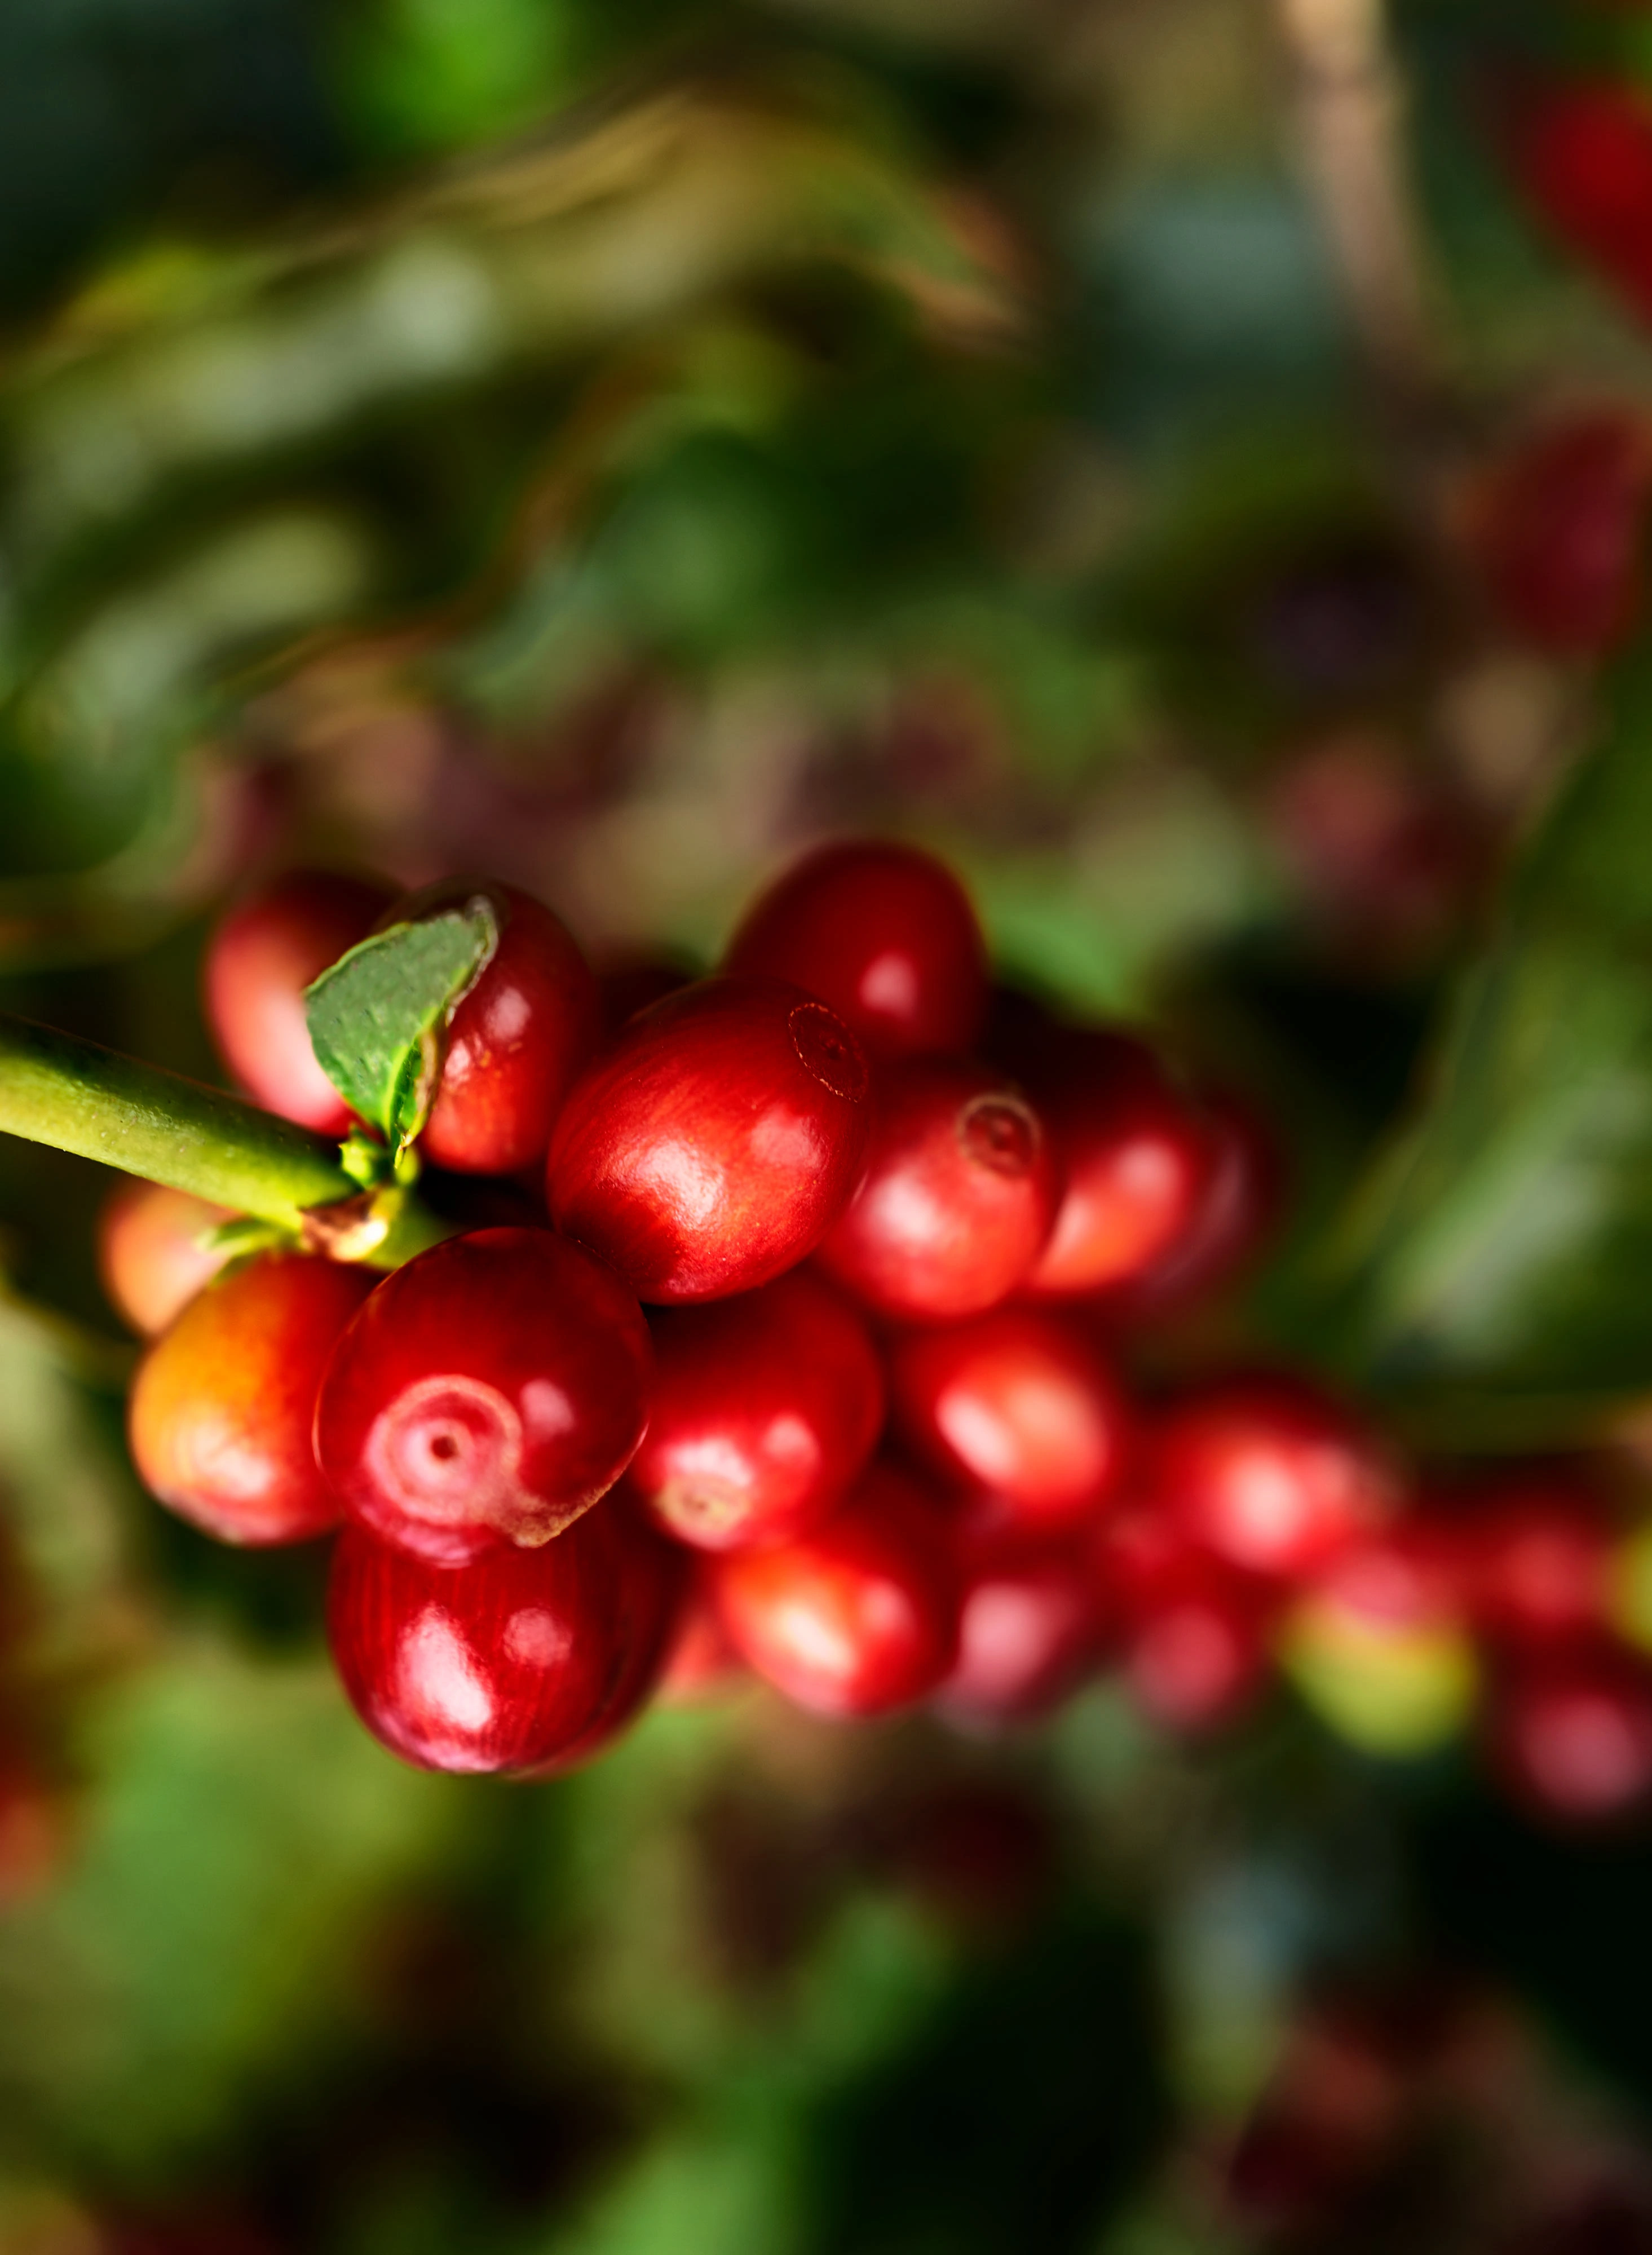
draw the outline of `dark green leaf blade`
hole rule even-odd
[[[418,1133],[427,1102],[432,1043],[453,1008],[491,957],[498,939],[494,914],[485,899],[478,898],[460,908],[390,928],[363,941],[326,971],[306,991],[307,1018],[313,1046],[322,1068],[352,1109],[397,1151]]]
[[[1567,1408],[1652,1384],[1652,659],[1639,657],[1608,685],[1599,743],[1572,776],[1516,873],[1500,929],[1464,982],[1438,1044],[1421,1107],[1363,1187],[1344,1241],[1355,1362],[1363,1376],[1425,1389],[1467,1386],[1508,1396],[1553,1394],[1563,1426]]]

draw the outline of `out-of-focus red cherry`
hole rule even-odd
[[[1515,89],[1506,104],[1502,137],[1515,172],[1528,198],[1556,233],[1618,289],[1639,314],[1652,317],[1652,109],[1637,88],[1619,81],[1530,81]]]
[[[202,970],[207,1019],[220,1051],[239,1084],[268,1109],[320,1132],[343,1136],[352,1122],[348,1108],[315,1058],[307,1025],[304,992],[320,973],[365,938],[393,896],[390,888],[366,880],[324,871],[299,869],[287,873],[242,900],[224,915],[207,942]]]
[[[1496,609],[1515,632],[1536,647],[1562,655],[1604,653],[1621,642],[1634,625],[1643,590],[1642,551],[1652,468],[1652,437],[1641,418],[1620,407],[1598,406],[1554,418],[1495,464],[1474,499],[1469,530],[1472,550]]]
[[[1182,1528],[1149,1505],[1138,1504],[1103,1526],[1092,1562],[1099,1608],[1113,1624],[1112,1644],[1124,1682],[1142,1711],[1171,1731],[1197,1733],[1225,1727],[1252,1708],[1268,1680],[1271,1608],[1263,1586],[1191,1542]]]
[[[1199,1213],[1214,1156],[1211,1133],[1192,1102],[1175,1086],[1148,1045],[1131,1036],[1099,1029],[1061,1029],[1018,1069],[1045,1128],[1062,1186],[1052,1226],[1025,1289],[1039,1296],[1070,1296],[1109,1289],[1142,1277],[1174,1252]]]
[[[129,1404],[130,1444],[141,1478],[159,1500],[212,1535],[238,1545],[264,1546],[305,1540],[336,1524],[341,1507],[315,1463],[311,1437],[318,1389],[334,1343],[378,1280],[355,1267],[291,1254],[265,1253],[236,1268],[196,1296],[149,1350],[134,1380]]]
[[[652,1355],[646,1325],[629,1288],[592,1255],[547,1230],[496,1227],[445,1240],[384,1279],[336,1345],[315,1411],[315,1453],[343,1507],[386,1541],[453,1567],[503,1547],[537,1548],[559,1534],[619,1479],[644,1430]]]
[[[985,946],[971,902],[951,870],[930,854],[900,843],[859,840],[823,846],[791,866],[748,911],[728,951],[729,971],[784,979],[821,999],[847,1024],[875,1058],[886,1060],[929,1052],[967,1052],[980,1030],[988,1001]]]
[[[1518,1666],[1494,1687],[1487,1725],[1494,1766],[1510,1792],[1535,1813],[1563,1825],[1608,1823],[1642,1810],[1652,1797],[1652,1674],[1619,1652],[1599,1650],[1559,1654]]]
[[[1282,1204],[1282,1167],[1276,1147],[1252,1111],[1241,1102],[1219,1094],[1204,1101],[1204,1122],[1210,1142],[1210,1163],[1188,1223],[1158,1259],[1108,1299],[1109,1314],[1120,1320],[1163,1318],[1215,1295],[1246,1268],[1264,1244]]]
[[[1060,1319],[1030,1309],[1000,1309],[943,1329],[908,1332],[896,1340],[890,1352],[891,1390],[900,1428],[910,1444],[950,1479],[983,1492],[990,1508],[974,1516],[1030,1535],[1060,1533],[1086,1524],[1117,1483],[1127,1449],[1128,1417],[1121,1389],[1097,1352],[1078,1331]]]
[[[1071,1545],[1003,1542],[967,1545],[963,1561],[958,1659],[937,1696],[944,1712],[967,1725],[995,1725],[1029,1720],[1048,1712],[1074,1690],[1093,1666],[1101,1647],[1104,1625],[1094,1577],[1086,1556]]]
[[[550,1155],[546,1191],[558,1225],[612,1264],[645,1300],[671,1303],[721,1297],[766,1283],[811,1253],[841,1209],[859,1174],[870,1121],[866,1064],[855,1039],[828,1008],[793,987],[769,980],[726,977],[699,982],[655,1004],[632,1021],[576,1086],[558,1124]]]
[[[801,1706],[833,1718],[871,1717],[911,1705],[930,1695],[948,1674],[956,1656],[958,1587],[950,1543],[938,1512],[918,1487],[886,1466],[874,1465],[837,1514],[812,1534],[785,1546],[727,1554],[715,1561],[715,1584],[722,1619],[733,1644],[751,1668]]]
[[[111,1193],[100,1212],[97,1231],[98,1270],[107,1297],[132,1330],[150,1337],[165,1329],[225,1263],[228,1254],[205,1242],[212,1230],[230,1218],[229,1210],[161,1185],[135,1180],[123,1184]]]
[[[421,1139],[421,1150],[432,1163],[462,1173],[508,1175],[541,1163],[564,1099],[600,1038],[601,1010],[595,978],[562,921],[539,902],[514,887],[453,881],[434,885],[397,902],[380,920],[383,925],[414,921],[483,896],[493,909],[499,935],[495,952],[451,1014],[438,1089]]]
[[[820,1261],[839,1281],[880,1312],[900,1319],[933,1321],[979,1313],[1002,1301],[1028,1277],[1048,1234],[1058,1192],[1055,1171],[1041,1121],[1020,1092],[990,1068],[964,1060],[925,1058],[888,1068],[878,1079],[875,1121],[864,1176],[820,1247]]]
[[[825,1518],[870,1457],[882,1422],[883,1383],[880,1365],[862,1318],[824,1280],[798,1272],[748,1294],[700,1307],[662,1310],[650,1321],[657,1359],[648,1432],[628,1475],[628,1484],[664,1530],[698,1549],[721,1550],[791,1538]]]
[[[1477,1632],[1501,1647],[1536,1652],[1594,1639],[1603,1633],[1610,1613],[1613,1525],[1604,1499],[1585,1477],[1562,1467],[1515,1468],[1452,1502],[1450,1520],[1460,1586]]]
[[[1237,1567],[1262,1575],[1287,1577],[1307,1572],[1358,1536],[1386,1524],[1402,1500],[1400,1476],[1388,1451],[1353,1415],[1302,1380],[1278,1379],[1235,1379],[1210,1383],[1189,1394],[1162,1414],[1151,1447],[1153,1490],[1159,1505],[1198,1542]]]
[[[616,1506],[604,1504],[553,1541],[531,1549],[507,1545],[458,1571],[420,1559],[357,1527],[347,1528],[335,1551],[328,1600],[328,1633],[335,1661],[353,1704],[370,1730],[391,1750],[420,1767],[458,1772],[536,1772],[568,1766],[603,1745],[645,1699],[671,1640],[681,1571],[666,1544]]]

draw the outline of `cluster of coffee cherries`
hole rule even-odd
[[[511,887],[487,886],[499,941],[452,1015],[422,1149],[429,1191],[469,1215],[454,1233],[390,1275],[278,1247],[213,1271],[207,1209],[149,1185],[120,1192],[103,1229],[104,1272],[115,1301],[153,1340],[131,1392],[131,1446],[152,1493],[202,1529],[244,1545],[336,1535],[328,1632],[344,1685],[368,1726],[404,1757],[440,1769],[552,1774],[596,1752],[657,1691],[683,1697],[749,1671],[820,1715],[871,1718],[926,1704],[971,1728],[1043,1715],[1104,1667],[1160,1722],[1192,1732],[1229,1721],[1258,1697],[1280,1658],[1352,1736],[1395,1741],[1451,1700],[1472,1646],[1494,1653],[1499,1742],[1550,1802],[1615,1809],[1652,1785],[1652,1687],[1608,1635],[1616,1536],[1604,1505],[1538,1468],[1495,1493],[1422,1501],[1392,1451],[1352,1409],[1297,1375],[1215,1373],[1152,1394],[1121,1374],[1141,1340],[1233,1275],[1267,1225],[1271,1169],[1249,1118],[1184,1085],[1135,1035],[1063,1022],[1025,998],[993,991],[974,910],[948,868],[910,846],[855,840],[811,853],[752,906],[712,978],[637,962],[597,977],[552,912]],[[207,1011],[230,1069],[269,1107],[331,1134],[352,1123],[309,1047],[305,988],[362,934],[475,897],[464,885],[397,899],[357,882],[300,871],[235,908],[207,949]]]

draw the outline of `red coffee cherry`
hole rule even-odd
[[[749,910],[729,946],[725,966],[732,972],[784,979],[819,998],[842,1019],[875,1059],[893,1059],[928,1051],[966,1052],[973,1047],[986,1012],[987,972],[984,943],[969,897],[945,864],[922,850],[893,842],[860,840],[823,846],[792,865]]]
[[[871,1306],[886,1315],[920,1322],[981,1313],[1006,1297],[1030,1274],[1048,1233],[1056,1200],[1056,1178],[1042,1124],[1025,1098],[988,1067],[962,1059],[924,1059],[890,1067],[880,1078],[870,1147],[860,1186],[822,1244],[819,1259],[830,1273]]]
[[[626,1481],[664,1531],[699,1549],[723,1550],[790,1539],[824,1520],[869,1458],[882,1423],[884,1382],[863,1320],[823,1280],[798,1272],[749,1294],[701,1307],[663,1310],[650,1321],[657,1363],[648,1431]]]
[[[1642,549],[1652,467],[1652,443],[1642,418],[1622,408],[1599,407],[1557,419],[1534,433],[1491,470],[1474,502],[1470,542],[1496,609],[1519,635],[1539,648],[1564,655],[1603,653],[1620,643],[1634,626],[1642,592]]]
[[[985,1493],[971,1519],[1030,1535],[1061,1533],[1086,1525],[1118,1481],[1126,1446],[1127,1415],[1121,1394],[1107,1366],[1075,1329],[1039,1311],[1002,1309],[945,1329],[910,1333],[896,1340],[891,1351],[891,1389],[900,1429],[911,1446],[949,1479]]]
[[[1487,1731],[1494,1767],[1512,1795],[1536,1814],[1563,1825],[1600,1823],[1621,1818],[1645,1807],[1652,1795],[1652,1675],[1620,1653],[1597,1651],[1564,1654],[1521,1668],[1494,1687]]]
[[[128,1402],[130,1446],[140,1477],[160,1501],[212,1535],[237,1545],[264,1546],[302,1541],[335,1525],[341,1508],[315,1463],[311,1437],[318,1387],[336,1340],[378,1281],[372,1271],[294,1254],[266,1253],[235,1268],[193,1298],[144,1356]]]
[[[239,1084],[264,1107],[323,1134],[343,1136],[353,1116],[314,1057],[306,1017],[305,990],[325,970],[366,936],[392,896],[390,889],[373,882],[318,870],[293,870],[236,903],[221,920],[208,941],[203,965],[204,1002],[207,1021],[219,1050]]]
[[[921,1490],[886,1466],[873,1466],[840,1512],[814,1533],[785,1546],[727,1554],[715,1563],[714,1576],[721,1617],[732,1643],[751,1667],[797,1704],[823,1715],[845,1718],[879,1715],[917,1703],[935,1689],[954,1663],[957,1638],[957,1575],[944,1526]]]
[[[229,1211],[176,1190],[134,1179],[113,1191],[100,1212],[97,1231],[98,1268],[104,1291],[114,1307],[134,1331],[150,1337],[164,1330],[225,1263],[228,1254],[204,1242],[210,1231],[230,1218]]]
[[[1108,1030],[1063,1029],[1021,1072],[1046,1130],[1063,1187],[1052,1226],[1026,1288],[1041,1296],[1066,1296],[1105,1290],[1142,1278],[1176,1250],[1199,1218],[1216,1156],[1210,1126],[1170,1078],[1148,1045],[1131,1036]]]
[[[1505,143],[1517,178],[1529,198],[1554,230],[1617,288],[1641,316],[1652,315],[1652,108],[1636,88],[1620,82],[1580,81],[1571,83],[1529,82],[1515,89],[1505,119]]]
[[[1271,1606],[1262,1585],[1192,1543],[1178,1526],[1149,1506],[1138,1506],[1107,1522],[1100,1535],[1093,1562],[1098,1603],[1115,1624],[1114,1636],[1123,1678],[1136,1704],[1155,1721],[1177,1732],[1199,1732],[1226,1727],[1254,1706],[1269,1677]]]
[[[1037,1718],[1058,1706],[1092,1670],[1102,1646],[1104,1621],[1088,1560],[1071,1545],[1002,1543],[970,1545],[963,1561],[958,1659],[936,1697],[944,1713],[968,1725],[1000,1725]]]
[[[1282,1203],[1282,1166],[1276,1148],[1255,1114],[1237,1101],[1219,1095],[1204,1105],[1204,1124],[1209,1144],[1209,1163],[1199,1194],[1186,1223],[1157,1259],[1108,1297],[1108,1313],[1115,1322],[1162,1320],[1205,1300],[1232,1282],[1248,1267],[1265,1242]]]
[[[1459,1582],[1476,1631],[1500,1647],[1536,1653],[1592,1641],[1604,1633],[1610,1612],[1613,1526],[1605,1501],[1583,1476],[1563,1466],[1516,1468],[1466,1496],[1445,1499],[1441,1512],[1452,1531]]]
[[[449,881],[398,901],[380,921],[384,924],[413,921],[481,896],[489,901],[498,925],[496,952],[451,1014],[438,1091],[421,1138],[421,1149],[432,1163],[463,1173],[508,1174],[540,1163],[567,1092],[597,1044],[600,1029],[600,1004],[595,978],[561,920],[536,899],[511,886]]]
[[[548,1231],[507,1226],[446,1240],[383,1280],[337,1344],[315,1408],[317,1458],[346,1509],[385,1540],[450,1567],[504,1547],[536,1548],[557,1535],[608,1491],[629,1464],[645,1426],[651,1354],[646,1325],[630,1290],[596,1259]]]
[[[635,1017],[575,1087],[556,1129],[548,1164],[547,1193],[557,1224],[615,1267],[643,1299],[670,1303],[723,1297],[770,1282],[812,1251],[842,1206],[859,1173],[869,1124],[866,1064],[855,1040],[828,1009],[794,987],[767,980],[719,978],[688,986]]]
[[[663,1542],[615,1505],[604,1503],[553,1541],[531,1549],[505,1546],[458,1571],[439,1566],[350,1526],[339,1540],[328,1592],[328,1633],[335,1662],[353,1705],[370,1731],[394,1752],[419,1767],[456,1772],[539,1772],[568,1767],[604,1745],[646,1698],[671,1641],[681,1572]]]
[[[1308,1571],[1356,1536],[1386,1523],[1401,1504],[1400,1477],[1387,1451],[1357,1419],[1309,1386],[1297,1380],[1236,1379],[1207,1385],[1169,1409],[1160,1421],[1152,1451],[1152,1481],[1156,1501],[1189,1535],[1234,1565],[1263,1576],[1292,1577]]]

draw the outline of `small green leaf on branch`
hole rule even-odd
[[[387,1165],[400,1156],[423,1127],[440,1069],[443,1035],[453,1008],[490,959],[497,945],[497,926],[489,903],[479,897],[465,906],[376,934],[348,952],[306,990],[307,1018],[313,1046],[323,1070],[354,1112],[385,1139]]]

